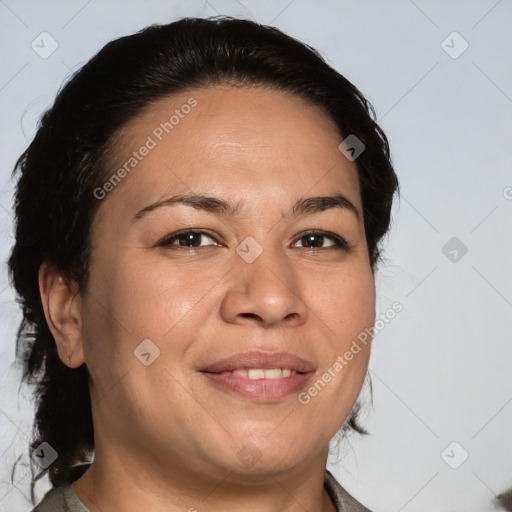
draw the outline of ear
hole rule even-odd
[[[67,366],[74,368],[80,366],[85,362],[83,352],[82,337],[81,299],[78,289],[78,284],[73,281],[69,282],[53,265],[43,263],[39,270],[39,288],[44,312],[48,326],[55,340],[60,359]]]

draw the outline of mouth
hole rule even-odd
[[[200,370],[201,374],[218,390],[256,401],[263,402],[277,401],[302,390],[315,372],[315,365],[311,362],[289,353],[246,352],[216,362]]]
[[[240,369],[232,370],[228,370],[220,372],[215,372],[218,374],[229,374],[247,378],[251,380],[266,379],[274,379],[287,378],[298,373],[304,373],[302,372],[297,372],[296,370],[288,368],[275,368],[271,369],[259,368],[242,368]]]
[[[291,353],[285,352],[276,352],[250,351],[237,354],[210,364],[200,369],[200,371],[212,373],[218,373],[228,371],[251,369],[265,370],[278,369],[294,371],[298,373],[306,373],[315,371],[316,367],[314,363]]]

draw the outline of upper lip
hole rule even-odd
[[[296,371],[300,373],[308,373],[314,371],[315,367],[313,363],[288,352],[271,353],[267,353],[259,351],[250,351],[252,352],[239,353],[225,359],[220,360],[205,367],[200,371],[212,373],[218,373],[224,371],[229,371],[247,368],[269,369],[280,368],[288,368]]]

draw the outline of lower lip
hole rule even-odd
[[[264,402],[282,399],[303,389],[313,374],[312,372],[302,374],[298,373],[283,378],[275,379],[251,379],[228,372],[216,373],[200,372],[204,375],[212,382],[221,388],[246,398]]]

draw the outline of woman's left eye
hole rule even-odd
[[[322,232],[315,231],[311,231],[306,233],[303,233],[296,243],[301,242],[306,245],[306,248],[315,249],[333,248],[338,249],[348,249],[348,244],[340,237],[336,235]],[[325,239],[329,239],[333,242],[327,247],[322,247],[322,244]]]

